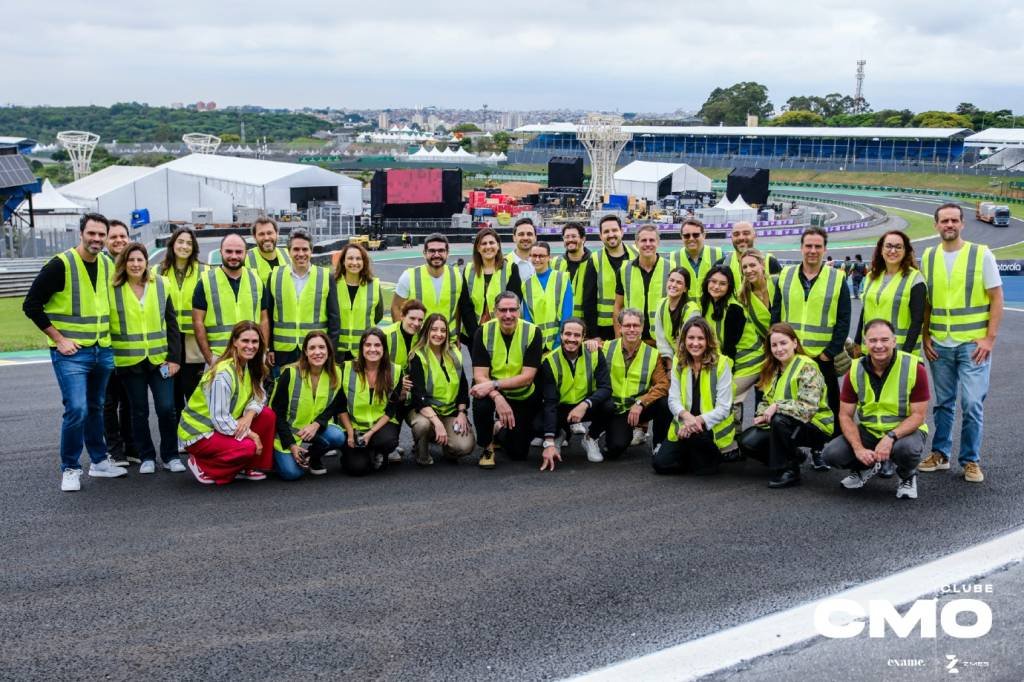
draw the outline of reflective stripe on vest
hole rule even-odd
[[[963,344],[986,336],[990,317],[990,300],[984,285],[983,261],[987,246],[967,242],[958,254],[951,273],[947,275],[944,259],[938,247],[928,247],[922,257],[922,267],[932,306],[929,321],[929,332],[932,337],[940,340],[949,336],[955,341]]]
[[[795,400],[799,392],[799,375],[804,367],[809,363],[819,375],[820,370],[812,359],[804,355],[795,355],[781,376],[776,376],[775,380],[765,393],[764,399],[769,405],[781,399],[777,395],[781,387],[783,400]],[[810,421],[826,435],[830,435],[834,432],[835,420],[827,402],[827,391],[824,387],[819,398],[817,411]]]
[[[674,354],[678,345],[678,336],[686,321],[695,316],[700,316],[700,310],[698,304],[690,299],[686,299],[680,304],[684,307],[680,314],[678,329],[673,329],[669,299],[665,298],[659,305],[656,315],[660,318],[662,327],[665,332],[666,339],[671,346]]]
[[[402,366],[406,366],[408,359],[408,349],[415,345],[419,337],[418,333],[411,338],[407,348],[404,338],[404,335],[401,330],[401,321],[386,326],[382,330],[387,338],[388,348],[388,353],[392,363]],[[353,354],[358,354],[358,348],[356,348]]]
[[[204,389],[220,371],[227,371],[231,385],[231,405],[230,414],[236,419],[240,418],[253,395],[252,384],[247,367],[243,367],[241,376],[236,374],[233,360],[227,359],[217,364],[204,375],[195,389],[182,413],[177,432],[180,441],[192,441],[214,432],[214,427]]]
[[[673,267],[683,267],[690,273],[690,290],[701,291],[703,279],[714,264],[723,257],[723,250],[719,247],[704,245],[702,249],[696,271],[688,258],[685,248],[678,251],[674,255]]]
[[[598,361],[598,351],[591,352],[582,348],[575,364],[570,364],[561,347],[549,353],[545,360],[553,375],[558,392],[560,404],[576,406],[596,391],[596,383],[595,372]],[[576,371],[580,366],[582,360],[584,371],[580,373]]]
[[[917,269],[912,268],[906,273],[901,272],[883,282],[884,276],[865,278],[862,294],[863,306],[863,320],[865,324],[873,319],[884,319],[894,325],[897,344],[897,348],[901,348],[906,341],[910,326],[910,292],[916,284],[925,280]],[[866,345],[862,345],[862,349],[866,351]]]
[[[440,296],[435,290],[425,264],[411,269],[409,298],[419,300],[426,308],[426,316],[436,312],[444,315],[449,324],[449,329],[453,334],[457,332],[455,321],[456,314],[461,287],[461,278],[456,268],[445,264],[442,274]],[[424,286],[426,281],[430,286]]]
[[[643,312],[646,316],[649,328],[653,330],[660,302],[666,297],[668,275],[671,269],[667,260],[659,255],[657,259],[645,292],[643,276],[638,260],[631,261],[625,265],[622,271],[622,280],[625,308],[634,308]]]
[[[751,292],[749,306],[744,307],[746,321],[742,335],[737,345],[737,349],[733,372],[734,379],[752,376],[759,374],[767,355],[765,343],[770,325],[771,312],[769,306],[765,305],[761,299]],[[773,300],[777,289],[775,277],[767,277],[767,292],[769,301]]]
[[[705,415],[715,410],[717,400],[717,389],[725,368],[732,365],[728,357],[720,356],[717,362],[710,367],[703,367],[700,372],[700,414]],[[735,421],[730,400],[728,416],[712,428],[712,436],[717,447],[722,450],[734,441],[736,430]],[[674,370],[677,384],[680,388],[680,401],[684,409],[692,413],[691,406],[692,400],[689,394],[691,382],[687,379],[690,369],[689,364],[679,367],[679,363],[674,363]],[[679,426],[678,415],[673,415],[667,439],[674,442],[679,440]]]
[[[804,289],[799,279],[801,264],[785,268],[781,276],[781,320],[791,325],[794,329],[808,355],[814,357],[822,353],[831,341],[832,335],[836,322],[840,290],[845,284],[845,277],[839,268],[824,266],[815,280],[805,300]]]
[[[485,348],[490,358],[490,375],[492,379],[497,380],[513,377],[521,373],[524,366],[525,355],[533,338],[539,331],[535,325],[519,319],[509,345],[504,342],[498,343],[498,336],[505,336],[500,332],[499,320],[488,321],[481,327]],[[506,397],[515,400],[522,400],[529,397],[534,392],[534,384],[530,383],[523,387],[512,389],[503,389],[502,391]]]
[[[279,381],[275,386],[275,391],[285,391],[290,395],[286,414],[276,416],[288,424],[293,436],[302,428],[313,423],[318,416],[331,404],[341,387],[341,373],[339,368],[335,366],[335,389],[331,389],[330,375],[322,372],[318,380],[316,391],[312,390],[311,376],[301,377],[301,371],[297,363],[286,365],[290,370],[288,382]],[[282,442],[275,435],[275,446],[278,451],[285,451]]]
[[[174,306],[178,326],[182,334],[194,334],[192,315],[192,301],[195,288],[199,281],[202,273],[209,269],[197,263],[193,263],[185,274],[179,286],[173,265],[164,273],[159,272],[160,266],[154,266],[151,271],[156,276],[164,276],[166,283],[169,297]]]
[[[392,385],[388,387],[387,394],[383,398],[377,397],[371,387],[366,384],[365,378],[360,376],[353,368],[353,362],[345,362],[342,371],[342,382],[345,387],[348,405],[347,412],[356,430],[365,431],[372,427],[381,417],[385,415],[389,397],[400,379],[400,368],[392,363]]]
[[[97,259],[97,270],[96,285],[91,293],[86,287],[91,283],[83,261],[76,248],[72,248],[53,257],[60,259],[64,266],[64,287],[44,303],[43,309],[53,326],[66,338],[74,341],[83,346],[97,345],[101,347],[109,347],[111,343],[109,331],[109,296],[112,272],[111,260],[101,254]],[[47,336],[49,347],[56,347],[56,343]]]
[[[254,271],[257,275],[261,284],[267,282],[272,272],[276,267],[291,266],[292,262],[290,256],[287,251],[279,247],[275,249],[278,266],[272,267],[267,260],[259,253],[259,246],[247,251],[245,259],[245,264],[247,268]]]
[[[584,254],[575,271],[570,277],[570,283],[572,287],[574,304],[573,315],[582,318],[583,314],[582,298],[583,296],[583,279],[587,262],[590,258],[591,254],[588,250],[584,250]],[[550,268],[569,273],[568,260],[567,256],[553,256]]]
[[[612,265],[603,248],[598,250],[591,255],[591,263],[595,270],[597,297],[596,306],[598,321],[598,326],[608,327],[613,326],[612,317],[614,310],[614,303],[616,292],[616,269]],[[633,258],[637,257],[635,250],[628,246],[622,245],[627,255],[620,263],[619,268]]]
[[[132,366],[148,358],[150,363],[158,366],[166,360],[168,352],[168,338],[165,318],[168,299],[165,280],[162,276],[154,276],[146,289],[142,300],[138,299],[127,282],[120,286],[112,287],[113,305],[111,309],[110,334],[115,367]],[[128,302],[124,292],[129,289]]]
[[[204,322],[208,343],[214,357],[219,357],[226,348],[233,328],[238,322],[249,321],[259,324],[262,286],[255,274],[249,270],[242,270],[237,298],[226,276],[220,267],[203,273],[202,278],[207,305],[207,312]]]
[[[337,350],[341,352],[348,352],[354,355],[358,352],[358,342],[363,332],[375,325],[374,315],[377,304],[381,299],[381,291],[379,279],[374,278],[367,284],[359,284],[355,298],[350,297],[347,284],[342,276],[337,282],[336,293],[339,308],[340,328]]]
[[[656,349],[642,342],[627,370],[624,354],[620,338],[609,342],[606,359],[609,364],[613,402],[618,412],[623,413],[630,409],[638,398],[649,390],[658,358]]]
[[[876,396],[867,373],[870,357],[857,358],[850,370],[850,383],[858,397],[857,415],[860,423],[864,428],[877,437],[881,437],[907,419],[911,414],[910,397],[916,384],[918,366],[920,361],[913,355],[897,350],[893,364],[883,384],[880,395]],[[927,433],[928,429],[926,424],[922,424],[920,431]]]
[[[432,349],[422,348],[417,353],[424,371],[425,389],[430,405],[439,416],[451,416],[456,410],[461,376],[460,372],[462,365],[461,358],[457,358],[451,349],[446,349],[440,361]],[[442,362],[447,370],[447,375],[442,366]]]
[[[327,331],[327,300],[329,292],[328,270],[320,266],[312,266],[309,272],[309,277],[300,295],[296,297],[296,289],[291,267],[276,267],[271,274],[270,281],[271,291],[274,297],[274,313],[272,337],[272,348],[276,351],[288,351],[297,349],[309,331]]]
[[[550,271],[546,287],[542,286],[537,276],[531,277],[523,284],[523,302],[530,313],[532,323],[540,329],[542,335],[545,348],[549,349],[554,346],[554,342],[559,332],[562,310],[562,302],[565,295],[565,289],[568,278],[563,271]]]
[[[513,268],[518,267],[505,259],[501,264],[501,268],[492,274],[489,281],[484,273],[477,274],[475,266],[471,264],[467,266],[464,274],[465,284],[472,303],[477,322],[483,317],[485,311],[492,312],[495,296],[499,293],[506,290]]]

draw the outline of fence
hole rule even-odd
[[[31,258],[48,257],[73,247],[79,242],[79,233],[77,229],[60,230],[56,229],[31,229],[26,226],[12,224],[10,225],[0,225],[0,258]]]
[[[0,262],[0,297],[21,297],[27,293],[35,277],[49,258],[22,258]]]

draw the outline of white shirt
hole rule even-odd
[[[990,249],[986,249],[983,256],[983,285],[986,290],[1002,286],[1002,282],[995,257]],[[954,251],[945,251],[941,246],[935,247],[943,253],[947,277],[952,275],[956,259],[963,247]],[[956,347],[962,345],[947,332],[946,336],[933,338],[934,343],[944,347]]]
[[[294,269],[290,269],[290,272],[295,289],[296,295],[296,299],[300,297],[305,286],[309,279],[309,276],[312,271],[311,269],[307,271],[305,275],[299,275]]]
[[[410,281],[412,268],[404,270],[395,286],[395,294],[405,299],[409,299],[410,289]],[[428,275],[433,284],[436,299],[440,299],[445,274],[442,270],[442,274],[436,277]]]
[[[512,260],[516,265],[519,272],[521,282],[525,282],[527,279],[535,274],[535,270],[530,260],[520,258],[516,252],[512,250],[511,255]]]
[[[733,391],[731,370],[723,367],[720,379],[717,384],[714,409],[700,415],[709,431],[728,417],[732,409]],[[673,419],[678,420],[678,414],[684,410],[690,411],[690,405],[683,405],[681,399],[682,391],[677,372],[673,366],[670,370],[671,382],[668,397],[668,405]],[[683,381],[687,382],[688,387],[692,381],[692,373],[689,364],[683,374]]]

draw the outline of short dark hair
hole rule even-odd
[[[519,305],[521,302],[519,296],[513,292],[507,290],[503,290],[496,295],[494,301],[494,306],[496,310],[501,301],[508,298],[514,299]]]
[[[303,228],[294,228],[289,232],[288,243],[289,248],[295,239],[302,239],[308,242],[311,248],[312,247],[313,241],[309,232]]]
[[[122,221],[118,219],[110,219],[109,222],[108,231],[113,228],[117,226],[123,227],[128,234],[130,231],[129,227]]]
[[[219,248],[222,252],[224,243],[229,238],[233,237],[237,237],[243,241],[243,245],[247,251],[248,246],[244,239],[241,235],[234,232],[232,232],[223,236],[219,244]]]
[[[963,208],[958,204],[954,202],[946,202],[941,205],[935,209],[934,216],[934,220],[937,224],[939,218],[939,214],[942,210],[947,209],[954,209],[958,210],[960,216],[961,222],[963,219]]]
[[[449,240],[444,234],[440,233],[432,233],[425,238],[423,244],[424,250],[426,250],[428,244],[432,242],[440,242],[444,243],[448,248],[449,244]]]
[[[427,310],[424,304],[417,299],[411,298],[405,301],[401,307],[400,314],[403,318],[409,311],[418,310],[422,311],[426,314]]]
[[[585,338],[587,334],[587,327],[585,321],[579,317],[573,316],[563,320],[560,329],[560,333],[564,330],[566,325],[570,323],[577,324],[581,326],[583,335]]]
[[[598,226],[600,230],[600,226],[609,221],[614,222],[621,228],[622,226],[622,222],[619,216],[615,214],[605,214],[599,221]]]
[[[542,241],[538,241],[532,245],[531,249],[539,247],[542,248],[550,255],[551,251],[550,246],[547,242]]]
[[[828,233],[824,228],[816,226],[809,226],[803,231],[800,238],[801,247],[804,243],[805,237],[809,235],[817,235],[822,237],[824,241],[824,245],[827,246],[828,242]]]
[[[569,222],[564,224],[562,228],[561,233],[564,239],[565,233],[569,230],[576,230],[581,238],[585,238],[586,233],[582,225],[576,222]]]
[[[521,217],[514,222],[513,229],[513,233],[520,226],[526,224],[530,225],[536,233],[536,227],[532,219],[528,217]]]
[[[254,238],[259,225],[266,224],[272,225],[275,231],[278,231],[278,227],[276,221],[271,218],[267,216],[260,216],[255,220],[251,229],[251,233]]]
[[[893,323],[886,319],[882,318],[875,318],[865,323],[863,330],[864,335],[873,327],[879,325],[884,325],[895,335],[895,329]]]
[[[684,229],[686,225],[691,225],[695,226],[699,228],[702,234],[706,233],[705,232],[705,226],[703,222],[697,218],[689,217],[682,222],[680,226],[680,233]]]
[[[82,214],[80,221],[80,233],[83,232],[88,222],[101,222],[109,231],[110,222],[104,215],[94,212]]]

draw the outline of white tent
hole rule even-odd
[[[681,163],[667,163],[640,161],[635,161],[614,173],[615,193],[645,198],[651,200],[656,200],[671,193],[688,191],[709,192],[711,188],[711,180],[688,165]]]
[[[86,211],[83,207],[60,194],[48,179],[43,184],[41,193],[32,194],[32,210],[34,226],[38,229],[64,229],[68,227],[77,227],[80,216]],[[26,199],[18,208],[16,212],[27,222],[29,218],[29,203]]]
[[[727,210],[733,207],[733,203],[729,200],[725,194],[723,194],[720,200],[714,207],[714,208]],[[743,198],[737,197],[741,200]]]

